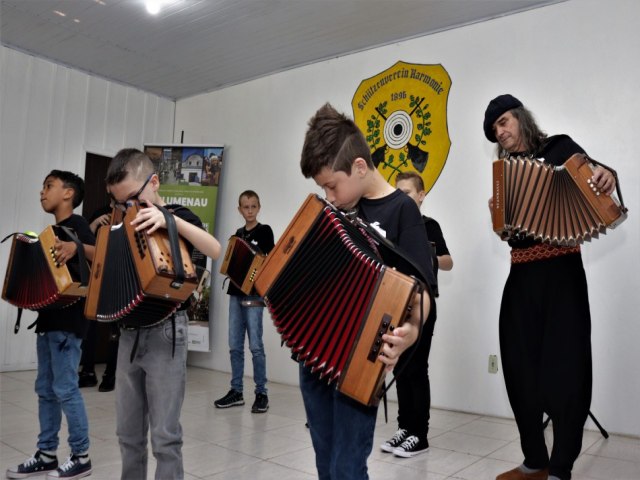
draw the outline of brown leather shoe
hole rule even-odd
[[[544,469],[536,472],[530,473],[525,473],[518,468],[505,472],[497,476],[495,480],[548,480],[548,469]]]

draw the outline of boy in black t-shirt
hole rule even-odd
[[[88,455],[89,443],[87,415],[83,399],[78,386],[78,368],[81,352],[81,342],[86,332],[88,323],[83,314],[84,298],[65,308],[43,310],[39,312],[36,325],[38,370],[35,387],[38,398],[38,411],[40,426],[36,454],[21,464],[6,471],[7,478],[22,478],[47,472],[47,478],[81,478],[91,474],[91,462]],[[85,218],[73,213],[73,209],[80,205],[84,196],[84,181],[72,172],[53,170],[45,179],[40,196],[42,208],[55,216],[56,224],[70,228],[83,244],[86,258],[93,258],[95,239]],[[77,263],[77,245],[71,241],[61,241],[57,237],[54,247],[56,260],[60,265]],[[68,425],[71,454],[67,461],[59,466],[56,453],[59,441],[62,413],[64,413]]]
[[[429,284],[434,285],[435,281],[425,250],[430,248],[418,208],[412,200],[389,184],[373,165],[369,147],[363,135],[354,122],[338,112],[327,103],[310,119],[300,162],[303,175],[314,180],[325,192],[327,200],[340,209],[347,211],[357,208],[359,216],[391,241],[419,266]],[[300,364],[300,385],[315,453],[319,478],[362,480],[368,479],[367,460],[372,448],[377,412],[377,407],[365,406],[345,396],[312,373],[309,367]],[[378,358],[390,370],[398,361],[401,354],[416,341],[421,327],[420,310],[420,295],[415,296],[410,315],[405,323],[382,337],[384,345]],[[430,295],[424,295],[423,306],[424,316],[428,315],[431,305]]]
[[[188,320],[185,310],[178,310],[175,315],[171,315],[149,328],[131,329],[123,327],[120,335],[116,379],[116,427],[122,458],[121,479],[147,479],[147,438],[150,430],[152,451],[157,463],[155,478],[178,480],[184,478],[182,454],[182,429],[179,420],[186,387],[187,331]],[[160,180],[149,157],[137,149],[122,149],[110,162],[106,177],[107,188],[116,207],[126,210],[128,202],[135,199],[147,207],[141,209],[132,223],[138,231],[145,230],[150,233],[167,226],[164,215],[155,205],[161,205],[173,214],[178,232],[185,241],[190,252],[196,248],[205,255],[214,259],[219,256],[221,249],[219,242],[203,228],[200,219],[188,209],[179,205],[166,205],[159,194]]]
[[[260,298],[254,293],[247,295],[230,282],[227,292],[230,296],[229,311],[229,344],[232,374],[231,383],[231,390],[223,397],[215,401],[214,405],[218,408],[225,408],[244,405],[243,386],[245,335],[249,338],[249,347],[252,354],[254,380],[256,397],[251,409],[252,413],[265,413],[269,407],[266,384],[266,360],[262,338],[263,328],[263,304]],[[249,243],[256,250],[266,255],[274,248],[274,239],[273,232],[270,226],[259,223],[257,217],[261,207],[259,197],[255,191],[248,190],[240,193],[238,210],[245,220],[245,226],[238,229],[235,235]]]
[[[426,452],[429,447],[427,437],[431,402],[428,369],[428,361],[436,318],[434,307],[423,330],[417,347],[411,356],[407,354],[402,356],[396,368],[396,387],[398,398],[398,429],[394,435],[380,446],[382,451],[392,453],[396,456],[408,458]],[[451,270],[453,263],[439,225],[434,219],[422,216],[428,239],[435,248],[430,259],[436,281],[438,269]],[[406,194],[420,207],[425,197],[424,182],[419,174],[412,171],[398,173],[396,177],[396,187]],[[434,294],[438,297],[438,288],[436,284]],[[429,255],[426,250],[424,256]]]

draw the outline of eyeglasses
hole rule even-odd
[[[137,200],[139,196],[143,191],[146,187],[151,179],[155,174],[155,173],[150,174],[137,192],[130,196],[123,202],[119,202],[115,199],[111,193],[109,194],[111,197],[113,203],[113,207],[125,212],[127,208],[127,204],[132,200]]]

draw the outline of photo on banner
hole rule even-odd
[[[224,145],[148,144],[143,148],[154,164],[161,183],[159,192],[164,202],[169,205],[180,205],[188,208],[200,218],[205,228],[210,234],[214,235],[219,183],[223,162]],[[188,311],[189,317],[189,351],[210,351],[209,342],[209,315],[211,287],[210,283],[212,266],[211,260],[195,250],[193,261],[199,273],[200,285],[190,300]]]

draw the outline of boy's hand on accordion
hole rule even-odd
[[[61,265],[65,265],[67,261],[71,260],[75,256],[77,251],[77,245],[73,242],[66,242],[60,241],[56,236],[56,240],[54,246],[54,257],[57,264]]]
[[[406,319],[404,323],[389,333],[382,336],[384,343],[379,359],[387,365],[386,371],[390,372],[399,360],[400,355],[417,341],[422,324],[428,317],[431,304],[430,296],[427,294],[416,293]],[[420,302],[422,299],[422,312],[423,318],[421,318],[421,313]]]
[[[155,205],[147,203],[147,207],[140,210],[131,224],[137,227],[134,230],[139,231],[145,230],[149,233],[152,233],[159,228],[166,228],[166,221],[163,214]]]
[[[382,336],[382,340],[385,342],[378,358],[386,365],[385,372],[390,372],[397,363],[401,354],[408,348],[416,342],[419,332],[419,327],[410,321],[406,321],[405,323],[397,327],[391,332]]]

